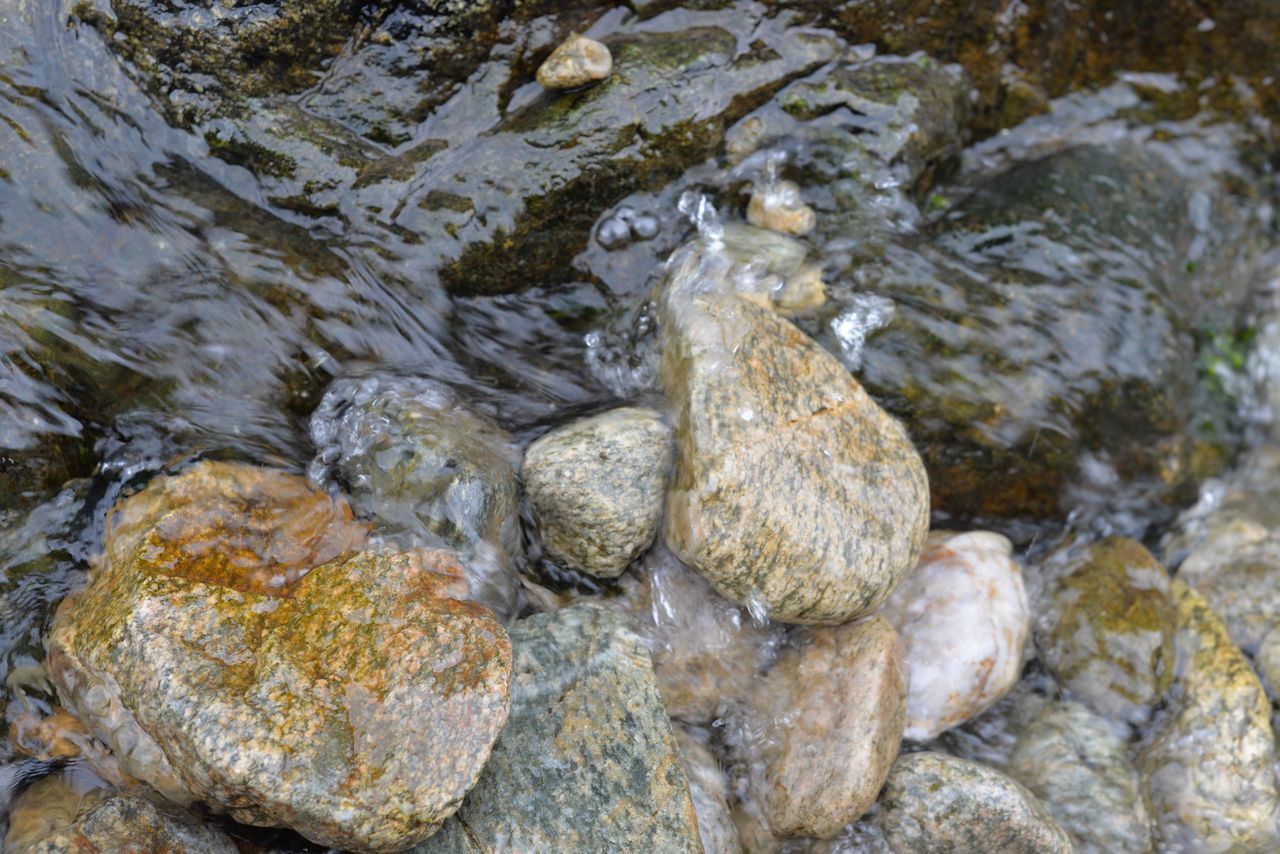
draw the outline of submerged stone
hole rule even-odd
[[[537,70],[537,82],[546,89],[575,89],[607,78],[612,70],[612,57],[607,46],[597,41],[575,33],[571,35],[554,50]]]
[[[816,224],[816,216],[812,208],[804,204],[800,187],[793,181],[783,180],[765,184],[753,193],[747,207],[747,219],[751,225],[793,235],[804,235],[813,230]]]
[[[1169,595],[1169,577],[1162,565],[1140,544],[1128,538],[1113,537],[1080,549],[1056,553],[1042,566],[1044,597],[1036,621],[1036,644],[1045,665],[1061,685],[1099,713],[1137,724],[1144,723],[1173,680],[1175,667],[1174,642],[1177,615]]]
[[[682,726],[675,726],[675,732],[680,757],[688,779],[703,849],[708,854],[734,854],[743,850],[729,804],[733,797],[729,781],[723,768],[701,737]]]
[[[880,809],[873,820],[892,850],[924,854],[963,851],[999,851],[1008,854],[1069,854],[1074,850],[1071,841],[1043,804],[1020,784],[998,772],[979,764],[933,752],[918,752],[899,757],[879,798]]]
[[[1128,728],[1097,716],[1081,703],[1057,701],[1050,704],[1020,731],[1007,768],[1009,774],[1040,798],[1083,854],[1142,854],[1153,850],[1150,821],[1142,791],[1140,774],[1128,756]]]
[[[1154,732],[1139,758],[1146,795],[1150,804],[1156,841],[1162,849],[1206,851],[1260,851],[1280,848],[1280,794],[1277,789],[1275,741],[1270,721],[1270,704],[1256,675],[1202,595],[1176,578],[1171,591],[1177,608],[1179,669],[1167,712],[1156,721]]]
[[[769,827],[774,835],[832,839],[865,813],[875,800],[898,753],[906,714],[907,678],[904,650],[896,632],[882,617],[874,616],[840,626],[812,628],[795,637],[757,688],[754,706],[763,712],[776,734],[766,741],[761,795]]]
[[[1020,569],[1012,557],[1012,544],[1003,535],[987,532],[964,533],[934,532],[916,568],[908,575],[878,612],[896,628],[905,646],[909,680],[905,737],[925,741],[973,717],[996,702],[1015,685],[1022,670],[1024,649],[1030,630],[1030,615]]]
[[[658,528],[665,486],[671,463],[671,431],[659,413],[649,409],[626,407],[574,422],[548,433],[529,445],[520,473],[538,523],[540,539],[549,557],[570,568],[603,578],[617,577],[652,544]]]
[[[675,412],[676,465],[666,504],[665,540],[673,552],[709,579],[720,593],[739,603],[755,603],[775,619],[792,623],[839,624],[866,613],[880,604],[915,562],[928,529],[928,487],[920,459],[901,425],[881,410],[837,360],[787,321],[734,293],[732,260],[713,247],[693,243],[674,254],[657,296],[663,335],[661,379]]]
[[[447,546],[464,556],[476,598],[505,617],[515,609],[515,560],[520,552],[519,497],[516,469],[520,458],[510,435],[488,419],[468,409],[448,387],[427,379],[377,375],[364,378],[340,380],[331,385],[311,419],[311,432],[318,454],[312,465],[312,477],[323,483],[335,477],[346,488],[355,512],[374,521],[385,539],[403,548]]]
[[[229,836],[204,824],[186,812],[154,803],[142,797],[96,789],[84,791],[56,773],[41,779],[17,797],[8,813],[9,830],[3,841],[4,850],[13,854],[61,854],[66,851],[81,854],[111,854],[128,851],[132,854],[167,854],[171,852],[200,852],[204,854],[236,854],[238,849]]]
[[[662,707],[646,648],[622,615],[595,605],[583,604],[519,621],[511,628],[514,662],[511,717],[478,781],[455,816],[437,836],[415,850],[420,854],[440,852],[485,852],[501,849],[525,851],[702,851],[697,820],[672,727]]]
[[[181,804],[202,799],[247,824],[291,827],[320,844],[364,850],[399,850],[426,838],[456,809],[475,779],[507,717],[510,652],[504,629],[487,609],[463,599],[468,590],[462,567],[448,551],[363,550],[365,526],[354,522],[349,509],[295,476],[239,464],[201,463],[179,476],[161,477],[116,507],[108,523],[104,554],[87,588],[62,602],[48,638],[49,671],[67,708],[112,748],[124,771]]]

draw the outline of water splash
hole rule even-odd
[[[851,298],[849,308],[830,321],[829,328],[839,345],[841,360],[849,370],[856,371],[860,368],[862,355],[866,340],[873,333],[885,327],[892,321],[895,310],[894,303],[888,298],[868,293],[858,293]]]
[[[696,228],[699,234],[711,249],[716,250],[722,249],[724,244],[724,228],[714,204],[705,194],[690,190],[682,194],[678,203],[678,210],[689,219]]]

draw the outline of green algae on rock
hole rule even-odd
[[[201,799],[248,824],[291,827],[320,844],[363,850],[399,850],[421,841],[455,810],[476,778],[507,716],[511,650],[503,628],[488,610],[468,601],[464,571],[450,552],[362,549],[366,527],[353,521],[350,510],[298,477],[239,464],[201,463],[180,475],[161,477],[117,506],[109,523],[104,555],[87,588],[62,602],[48,640],[50,673],[66,706],[113,749],[124,771],[181,804]]]
[[[958,851],[999,851],[1008,854],[1069,854],[1074,850],[1071,841],[1046,808],[1035,796],[1009,777],[983,765],[933,752],[902,754],[895,763],[879,800],[880,808],[873,820],[893,851],[908,851],[918,854],[947,854]]]
[[[757,602],[773,619],[792,623],[839,624],[866,613],[880,604],[915,563],[928,530],[928,485],[920,459],[901,425],[881,410],[838,361],[786,320],[736,293],[731,259],[714,246],[696,242],[680,249],[668,263],[667,277],[655,295],[663,337],[661,381],[675,412],[676,464],[666,504],[665,540],[674,553],[709,579],[719,592],[738,603]]]
[[[199,852],[203,854],[236,854],[238,849],[230,837],[218,830],[200,823],[194,816],[134,795],[108,792],[100,789],[83,792],[55,773],[38,781],[18,796],[9,813],[9,830],[3,841],[3,849],[10,854],[114,854],[127,851],[133,854],[172,854],[176,852]]]
[[[1043,599],[1037,612],[1035,639],[1042,661],[1060,684],[1100,714],[1137,724],[1145,722],[1173,681],[1175,668],[1174,639],[1177,615],[1169,593],[1169,576],[1161,564],[1139,543],[1128,538],[1114,537],[1077,549],[1057,552],[1042,565]]]
[[[1280,793],[1277,789],[1275,741],[1270,721],[1270,705],[1259,679],[1203,596],[1177,578],[1170,587],[1177,610],[1177,645],[1179,664],[1168,711],[1156,721],[1154,732],[1138,758],[1146,796],[1150,804],[1155,838],[1160,846],[1174,850],[1219,851],[1235,850],[1262,851],[1280,848]]]
[[[1142,854],[1153,850],[1150,820],[1142,792],[1140,774],[1128,756],[1128,727],[1096,715],[1080,702],[1056,701],[1049,704],[1019,731],[1006,772],[1040,798],[1083,854]]]
[[[624,616],[595,605],[583,604],[521,620],[511,628],[514,662],[511,717],[478,781],[459,810],[438,835],[414,850],[419,854],[442,852],[489,852],[500,848],[523,851],[702,851],[698,825],[675,737],[658,695],[647,650]]]
[[[653,543],[659,523],[665,486],[671,463],[671,430],[657,411],[627,406],[573,422],[544,435],[529,445],[521,469],[521,476],[538,525],[540,539],[549,557],[563,565],[604,579],[618,576]]]

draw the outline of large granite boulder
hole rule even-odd
[[[1270,705],[1259,679],[1203,596],[1177,578],[1171,588],[1177,611],[1178,671],[1165,715],[1156,721],[1154,732],[1139,757],[1146,796],[1150,805],[1155,839],[1161,849],[1209,851],[1260,851],[1280,848],[1280,793],[1277,788],[1275,740],[1270,720]]]
[[[475,597],[505,617],[515,609],[515,560],[520,551],[519,490],[516,474],[520,456],[511,436],[489,419],[468,409],[448,386],[422,378],[374,375],[333,382],[311,418],[311,435],[318,452],[310,471],[317,482],[337,481],[347,489],[355,513],[374,521],[384,539],[401,547],[444,546],[458,551],[465,559]]]
[[[699,830],[687,779],[671,725],[661,705],[647,650],[624,616],[596,605],[584,604],[520,620],[511,628],[514,662],[511,717],[477,783],[458,812],[437,835],[415,850],[419,854],[442,852],[484,852],[502,849],[525,851],[702,851]]]
[[[1173,681],[1175,667],[1174,642],[1177,615],[1169,595],[1169,577],[1162,565],[1140,544],[1128,538],[1114,537],[1084,547],[1063,550],[1050,557],[1042,566],[1043,601],[1038,602],[1035,637],[1041,660],[1063,687],[1101,714],[1141,725]]]
[[[113,509],[101,559],[87,588],[64,600],[47,640],[49,672],[66,707],[111,747],[124,771],[181,804],[202,800],[249,824],[291,827],[320,844],[364,850],[399,850],[429,836],[457,807],[475,780],[507,718],[511,647],[502,626],[487,609],[468,601],[466,577],[455,557],[446,551],[398,551],[364,546],[366,526],[354,521],[350,509],[294,475],[238,464],[205,462],[177,476],[160,477]]]
[[[698,242],[683,247],[669,261],[667,275],[655,296],[663,335],[661,380],[675,412],[676,466],[667,501],[664,538],[674,553],[709,579],[719,592],[736,602],[754,602],[774,619],[792,623],[839,624],[871,611],[883,601],[914,564],[928,529],[928,486],[921,461],[901,425],[885,413],[833,356],[771,310],[739,296],[733,261],[713,243]]]
[[[537,522],[541,542],[550,558],[570,568],[603,578],[617,577],[652,544],[657,531],[671,455],[671,430],[658,412],[646,408],[624,407],[571,423],[542,436],[528,447],[520,473]]]
[[[980,764],[932,752],[918,752],[899,757],[879,798],[880,809],[873,820],[892,850],[926,854],[962,851],[998,851],[1010,854],[1071,854],[1074,850],[1071,841],[1043,804],[1020,784],[997,771]]]

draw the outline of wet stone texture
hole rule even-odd
[[[1030,632],[1028,603],[1019,567],[1012,557],[1012,544],[1002,535],[986,532],[964,533],[934,532],[919,563],[878,612],[899,632],[905,647],[909,680],[905,737],[925,741],[983,712],[1013,687],[1022,671],[1024,649]]]
[[[1172,683],[1175,668],[1174,641],[1176,614],[1168,592],[1170,577],[1158,561],[1140,544],[1130,539],[1115,537],[1078,549],[1059,552],[1042,565],[1043,600],[1037,608],[1035,638],[1042,661],[1062,686],[1100,714],[1141,725]]]
[[[755,704],[776,731],[764,752],[764,778],[760,781],[765,815],[773,835],[832,839],[865,812],[874,801],[898,753],[906,712],[907,686],[904,650],[895,630],[881,617],[875,616],[833,628],[819,627],[800,632],[757,687]]]
[[[517,470],[519,455],[509,435],[490,420],[467,409],[449,387],[421,378],[376,375],[364,378],[337,381],[329,388],[311,420],[311,434],[317,450],[311,476],[322,483],[336,478],[346,488],[355,512],[374,521],[385,539],[401,547],[448,546],[466,557],[474,597],[502,615],[511,614],[515,603],[514,566],[520,547]]]
[[[1144,747],[1139,759],[1157,843],[1162,849],[1196,851],[1262,851],[1280,848],[1280,795],[1277,791],[1275,742],[1270,721],[1270,705],[1257,676],[1203,596],[1176,578],[1171,588],[1177,610],[1179,670],[1166,713],[1156,720],[1153,738]]]
[[[880,810],[873,820],[892,850],[922,854],[948,854],[959,851],[999,851],[1008,854],[1069,854],[1074,850],[1070,839],[1038,799],[1017,782],[996,771],[979,764],[933,752],[919,752],[898,757],[880,798]]]
[[[200,852],[204,854],[236,854],[238,849],[229,836],[203,824],[188,813],[154,803],[141,797],[95,790],[83,793],[56,774],[42,779],[23,792],[11,807],[8,832],[2,848],[10,854],[116,854],[123,851],[132,854],[173,854],[177,852]]]
[[[511,630],[514,660],[511,717],[478,781],[461,808],[438,835],[415,850],[418,854],[441,852],[540,851],[702,851],[688,782],[671,727],[658,695],[647,650],[621,614],[594,605],[583,604],[519,621]]]
[[[665,486],[671,463],[671,432],[659,413],[650,409],[626,407],[570,423],[543,436],[529,446],[521,470],[521,477],[538,523],[540,539],[549,557],[566,566],[604,579],[618,576],[653,543],[659,523]]]
[[[732,268],[727,256],[700,244],[690,244],[674,256],[657,297],[664,340],[661,361],[662,382],[675,412],[676,466],[666,505],[665,540],[674,553],[709,579],[719,592],[738,603],[756,602],[774,619],[791,623],[837,624],[867,613],[881,603],[916,562],[928,526],[928,486],[921,461],[901,425],[881,410],[835,358],[774,312],[736,296],[729,280]]]
[[[674,727],[680,758],[688,778],[703,849],[708,854],[732,854],[743,850],[729,805],[732,795],[729,781],[720,763],[705,743],[704,736],[678,725]]]
[[[201,799],[248,824],[291,827],[319,844],[362,850],[399,850],[426,838],[455,810],[476,777],[507,717],[510,644],[492,612],[466,600],[467,583],[458,559],[446,551],[362,549],[365,526],[354,522],[349,509],[297,477],[239,464],[200,463],[181,475],[157,478],[141,492],[117,505],[108,524],[104,554],[87,588],[62,602],[48,640],[50,673],[67,708],[112,748],[124,771],[181,804]]]
[[[1142,791],[1140,774],[1128,756],[1128,728],[1096,715],[1081,703],[1054,701],[1020,731],[1006,771],[1042,800],[1082,854],[1140,854],[1153,850],[1150,822]]]

